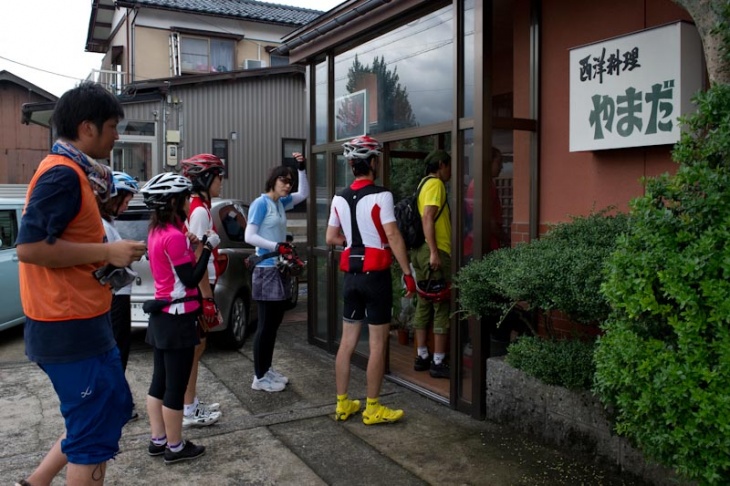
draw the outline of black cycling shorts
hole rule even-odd
[[[393,295],[390,269],[382,271],[359,273],[345,273],[343,289],[344,304],[343,309],[343,319],[348,322],[358,322],[363,321],[369,324],[389,324],[391,320]]]

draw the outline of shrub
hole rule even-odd
[[[468,315],[480,316],[496,316],[501,320],[518,303],[528,310],[540,309],[547,315],[556,310],[562,311],[575,321],[583,323],[595,323],[606,318],[610,309],[605,298],[599,291],[603,278],[602,268],[606,259],[614,249],[616,236],[626,230],[627,216],[622,214],[611,216],[604,211],[585,217],[576,217],[570,222],[557,224],[542,238],[510,248],[504,248],[490,253],[482,259],[474,261],[462,268],[455,277],[455,284],[459,289],[459,309]]]
[[[531,336],[522,336],[508,347],[508,354],[506,360],[509,364],[548,384],[574,389],[589,389],[592,382],[595,367],[593,362],[594,342],[586,342],[579,340],[554,340]]]
[[[675,469],[681,474],[702,484],[730,484],[730,275],[730,103],[730,85],[717,85],[697,98],[699,112],[685,121],[689,128],[673,152],[674,158],[681,164],[675,176],[666,175],[647,181],[645,196],[632,201],[630,231],[619,240],[618,248],[609,261],[603,292],[613,308],[610,318],[603,326],[605,334],[599,341],[595,355],[596,365],[595,391],[605,403],[616,408],[616,430],[631,439],[649,456]]]

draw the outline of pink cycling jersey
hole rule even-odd
[[[155,286],[155,299],[171,301],[187,297],[194,297],[198,295],[198,288],[186,288],[179,278],[174,267],[188,263],[195,265],[196,261],[194,252],[188,239],[182,231],[182,227],[177,227],[173,225],[167,225],[154,229],[150,232],[148,240],[148,249],[151,271]],[[168,306],[162,310],[171,314],[182,314],[192,312],[199,308],[198,300],[191,300]]]

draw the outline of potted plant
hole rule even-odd
[[[394,307],[391,328],[396,330],[399,344],[404,345],[408,345],[410,340],[411,330],[411,323],[416,310],[412,299],[403,297],[399,297],[394,302]]]

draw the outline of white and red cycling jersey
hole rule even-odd
[[[356,209],[357,224],[365,251],[363,266],[363,272],[385,270],[390,268],[392,261],[392,255],[383,226],[389,223],[395,222],[394,206],[392,193],[386,190],[365,195],[357,202]],[[353,240],[353,234],[350,205],[341,195],[334,195],[332,202],[328,225],[335,227],[341,227],[347,242],[347,246],[341,256],[340,269],[345,272],[350,271],[349,264],[351,247]],[[353,182],[349,189],[356,191],[372,184],[370,179],[361,179]]]

